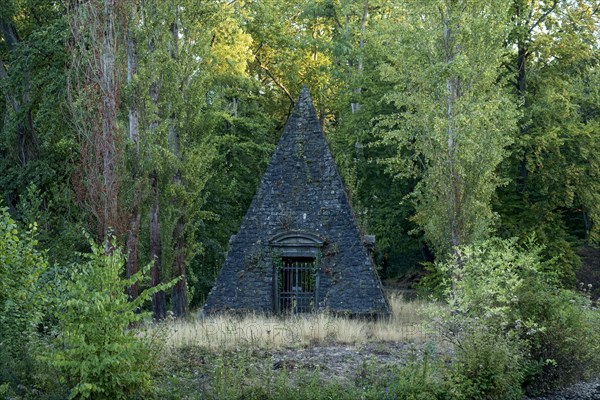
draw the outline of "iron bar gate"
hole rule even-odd
[[[309,312],[313,311],[316,303],[317,277],[314,258],[300,257],[284,257],[282,260],[282,265],[277,274],[277,299],[280,312],[296,313]]]

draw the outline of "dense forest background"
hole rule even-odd
[[[123,274],[130,276],[151,262],[151,281],[132,285],[128,294],[134,299],[142,286],[152,286],[183,276],[168,292],[153,292],[154,317],[162,318],[170,307],[177,316],[202,304],[222,264],[230,236],[236,233],[302,85],[307,84],[363,232],[377,235],[375,259],[383,278],[392,278],[423,267],[423,263],[447,258],[456,246],[465,245],[493,236],[543,244],[542,258],[555,260],[553,273],[567,286],[574,285],[582,247],[598,247],[600,219],[600,38],[598,21],[600,5],[596,0],[401,1],[397,0],[241,0],[217,1],[97,0],[79,1],[5,0],[0,3],[0,187],[3,205],[22,228],[37,223],[37,240],[58,275],[90,249],[84,230],[99,244],[122,247],[128,258]]]

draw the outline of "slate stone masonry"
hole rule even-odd
[[[239,233],[232,238],[226,260],[204,307],[206,313],[230,310],[241,312],[254,311],[270,313],[274,311],[275,292],[274,267],[278,254],[270,244],[272,237],[287,232],[305,232],[319,237],[323,242],[317,262],[319,280],[317,309],[353,315],[385,316],[389,314],[389,307],[371,259],[365,247],[340,177],[320,126],[307,88],[304,87],[271,159],[266,172],[241,225]]]

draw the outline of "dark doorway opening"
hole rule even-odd
[[[280,312],[285,313],[295,313],[312,312],[316,306],[317,279],[315,258],[309,257],[283,257],[281,266],[278,270],[277,275],[277,300]]]

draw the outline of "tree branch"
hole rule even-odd
[[[559,0],[554,0],[552,5],[547,11],[543,13],[537,21],[532,25],[528,31],[530,33],[541,23],[545,20],[547,16],[555,10],[558,4]]]
[[[341,31],[342,29],[343,31],[343,27],[340,22],[338,18],[337,13],[334,6],[332,18],[333,20]]]
[[[286,87],[281,84],[269,70],[266,66],[262,65],[259,61],[259,65],[279,88],[282,89],[290,100],[292,105],[292,107],[295,103],[293,96],[290,93]]]
[[[6,97],[8,101],[11,105],[15,113],[19,112],[20,108],[16,99],[11,93],[8,89],[6,92]],[[5,68],[4,62],[0,58],[0,80],[8,80],[9,78],[8,74]]]
[[[6,20],[0,20],[0,29],[7,44],[9,51],[14,51],[16,46],[19,41],[19,37],[13,24],[5,21]]]

